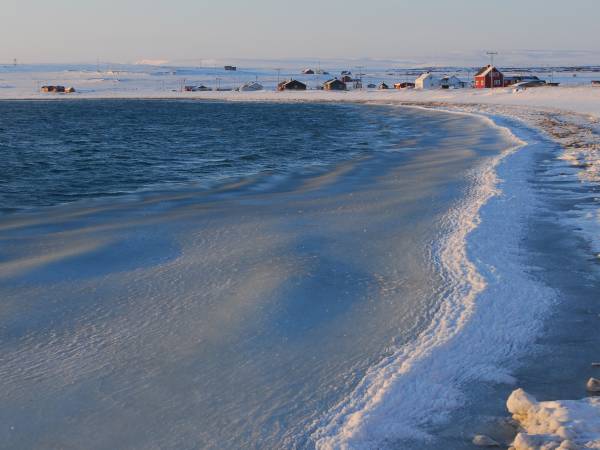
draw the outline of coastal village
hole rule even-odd
[[[554,73],[535,73],[527,69],[518,70],[510,69],[505,72],[492,63],[477,69],[462,69],[452,73],[445,73],[440,69],[433,68],[422,71],[412,69],[405,71],[405,76],[399,77],[400,71],[377,71],[367,74],[362,67],[355,71],[341,70],[335,75],[331,72],[319,69],[306,68],[297,72],[295,76],[289,73],[281,77],[281,69],[275,69],[277,76],[267,71],[255,75],[255,80],[243,82],[239,79],[254,72],[238,71],[238,66],[226,65],[220,69],[212,68],[216,74],[211,82],[203,81],[199,82],[190,78],[179,78],[180,73],[185,74],[194,73],[189,69],[180,69],[170,68],[156,74],[170,77],[170,85],[166,85],[164,79],[158,90],[184,93],[213,91],[218,92],[231,91],[250,92],[274,90],[279,92],[316,90],[340,92],[362,90],[441,90],[510,88],[516,91],[540,87],[556,87],[562,84],[554,80]],[[44,84],[38,87],[38,91],[45,94],[71,94],[87,90],[50,84]],[[102,79],[113,83],[116,89],[122,79],[122,73],[109,70],[112,80]],[[586,82],[596,87],[600,86],[600,79],[592,79]],[[572,79],[579,81],[575,72]],[[547,74],[549,79],[544,79]]]

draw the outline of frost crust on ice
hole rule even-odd
[[[511,446],[515,450],[539,450],[600,449],[600,398],[588,398],[580,400],[539,402],[532,396],[528,394],[520,388],[512,393],[507,402],[508,409],[522,429]]]

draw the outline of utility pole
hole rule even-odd
[[[493,88],[495,87],[494,82],[494,73],[493,69],[494,65],[494,56],[498,55],[498,52],[493,51],[489,51],[485,53],[490,56],[491,62],[491,66],[492,70],[490,72],[491,88]]]
[[[280,81],[280,76],[281,68],[277,68],[275,69],[277,72],[277,88],[279,87]]]
[[[13,61],[13,65],[16,67],[18,64],[17,58],[14,58]]]
[[[358,79],[358,85],[357,87],[361,89],[363,88],[363,82],[362,78],[364,74],[363,71],[365,68],[365,66],[357,66],[358,74],[357,73]]]

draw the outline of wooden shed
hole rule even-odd
[[[284,81],[278,84],[277,89],[278,91],[291,90],[302,91],[307,89],[307,85],[297,80],[291,79],[292,80]]]
[[[323,85],[323,89],[331,91],[332,90],[342,91],[347,89],[346,83],[345,83],[337,78],[326,81]]]

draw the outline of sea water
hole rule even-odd
[[[0,337],[0,441],[5,448],[234,448],[420,448],[407,442],[428,438],[428,431],[460,404],[459,385],[445,375],[461,371],[460,347],[450,342],[471,320],[478,296],[486,290],[486,275],[469,258],[465,239],[478,226],[478,210],[495,192],[494,164],[517,144],[503,130],[475,117],[378,105],[292,104],[101,100],[96,101],[0,102]],[[430,372],[417,365],[435,352],[445,364]]]

